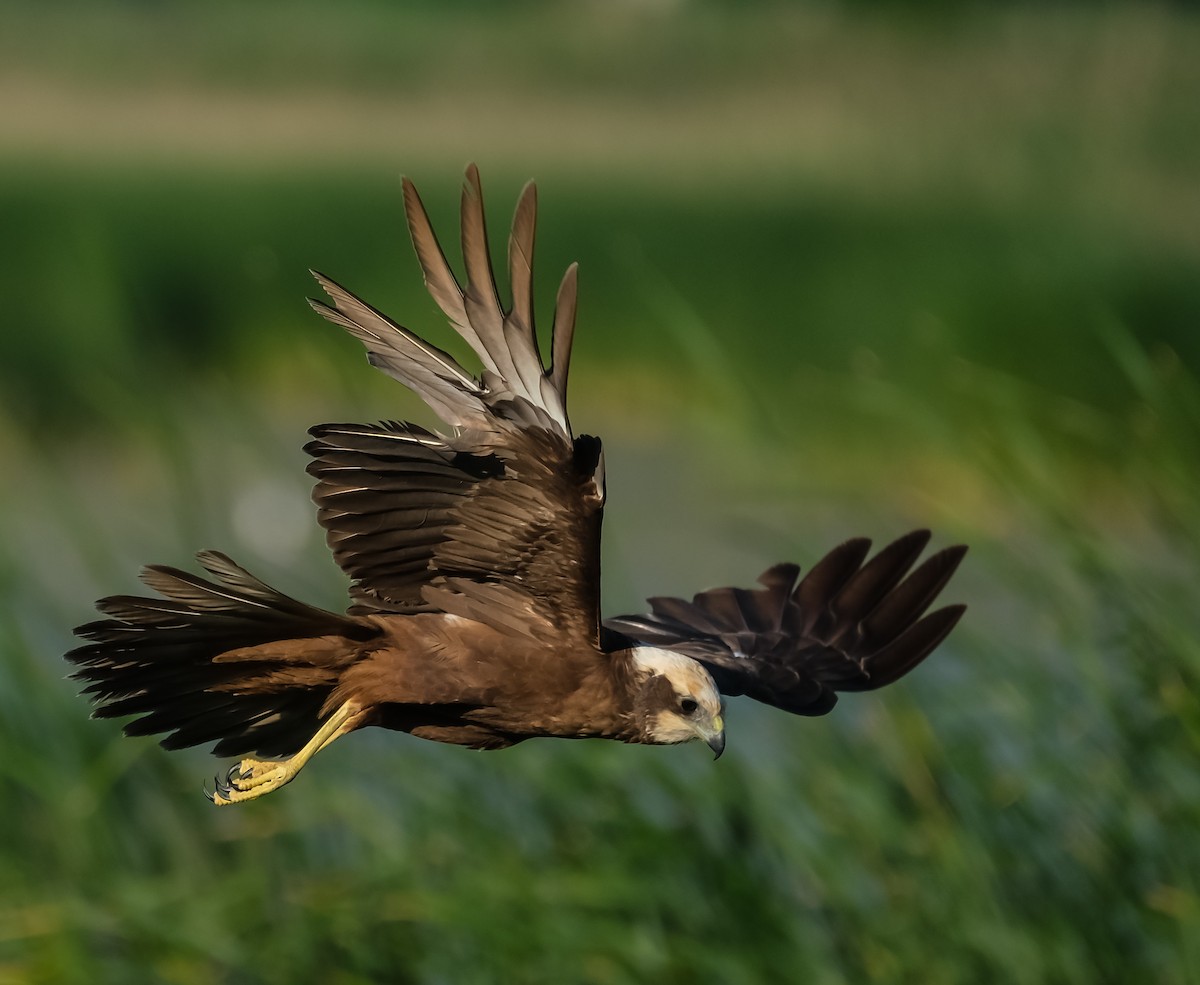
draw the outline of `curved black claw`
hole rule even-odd
[[[215,797],[213,792],[209,790],[206,783],[202,782],[202,792],[209,802],[215,804]],[[215,778],[214,779],[214,785],[215,783]]]

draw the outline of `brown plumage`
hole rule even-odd
[[[824,714],[842,691],[874,689],[896,680],[923,660],[955,626],[963,605],[924,614],[960,563],[965,547],[943,549],[912,570],[930,535],[916,530],[867,560],[870,542],[856,538],[834,549],[802,579],[796,564],[778,564],[760,577],[761,589],[720,588],[684,600],[652,598],[650,614],[600,621],[599,540],[605,493],[601,442],[572,432],[566,410],[567,371],[575,322],[576,267],[569,267],[558,291],[548,369],[539,352],[533,314],[532,271],[537,192],[530,182],[518,201],[507,254],[513,305],[502,308],[491,266],[478,173],[472,165],[464,182],[461,231],[467,280],[461,285],[445,259],[416,190],[406,179],[403,188],[410,232],[429,292],[483,364],[478,376],[324,276],[313,274],[333,303],[311,306],[366,344],[370,362],[420,395],[453,430],[445,436],[405,423],[320,425],[310,431],[315,503],[333,555],[351,580],[348,614],[326,612],[280,594],[216,551],[197,555],[209,578],[162,566],[148,567],[142,579],[160,598],[114,596],[96,603],[106,618],[75,630],[85,643],[67,655],[102,717],[141,715],[124,727],[127,735],[163,733],[167,749],[213,742],[216,755],[244,757],[210,795],[218,805],[251,799],[287,783],[313,754],[344,733],[372,724],[443,742],[494,750],[537,736],[612,738],[628,742],[673,743],[701,737],[719,754],[724,744],[723,695],[745,695],[801,715]]]

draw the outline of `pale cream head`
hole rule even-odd
[[[630,650],[635,669],[646,678],[658,677],[664,680],[673,694],[662,688],[666,706],[654,712],[648,724],[650,737],[654,743],[671,744],[702,738],[719,757],[724,746],[723,702],[710,673],[698,662],[674,651],[641,645]]]

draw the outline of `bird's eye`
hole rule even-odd
[[[689,716],[695,713],[698,708],[698,702],[691,698],[683,698],[680,702],[680,710],[684,715]]]

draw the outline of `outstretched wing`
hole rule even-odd
[[[567,371],[575,321],[576,269],[573,264],[564,276],[555,310],[550,368],[541,361],[533,318],[532,265],[536,211],[536,186],[527,184],[517,204],[508,251],[513,303],[507,311],[501,306],[490,260],[478,172],[470,166],[464,183],[461,224],[467,284],[461,285],[446,260],[414,186],[405,178],[404,193],[409,228],[430,294],[484,364],[477,379],[446,353],[415,335],[321,274],[314,274],[334,303],[310,302],[319,313],[366,343],[371,363],[417,392],[457,434],[444,437],[410,424],[324,425],[312,429],[310,472],[318,481],[313,495],[335,559],[352,578],[353,613],[405,613],[438,610],[485,622],[500,630],[548,639],[566,634],[595,641],[599,632],[599,534],[604,495],[601,443],[590,436],[573,437],[566,411]]]
[[[961,562],[967,548],[959,545],[938,551],[909,573],[930,538],[929,531],[918,529],[897,540],[865,562],[872,542],[864,538],[850,539],[826,555],[797,583],[800,567],[789,563],[773,566],[758,579],[763,589],[720,588],[700,593],[690,602],[675,598],[650,598],[651,614],[624,616],[606,621],[606,627],[641,642],[682,652],[705,664],[723,694],[747,696],[797,714],[821,716],[833,708],[837,692],[873,690],[898,680],[931,653],[953,628],[967,607],[955,604],[924,615]]]

